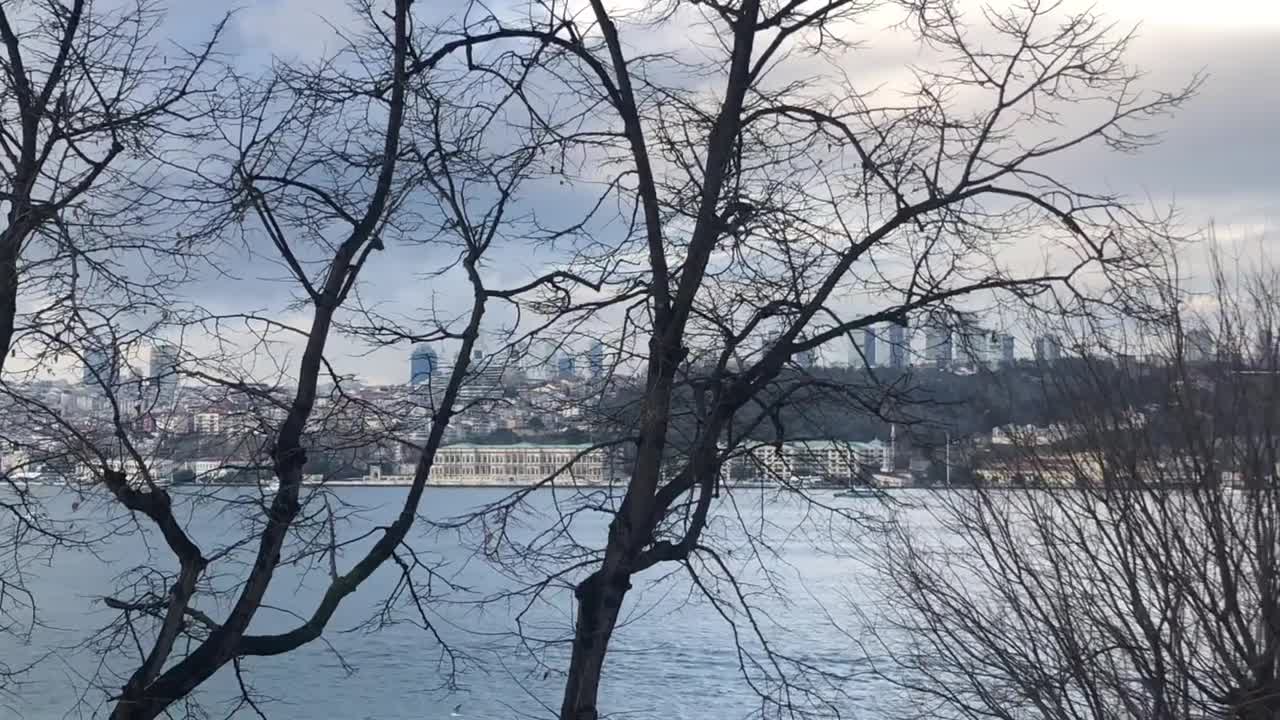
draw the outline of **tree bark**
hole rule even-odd
[[[579,584],[575,592],[578,602],[575,636],[564,698],[559,720],[599,720],[598,693],[609,642],[616,625],[622,603],[630,586],[630,573],[620,566],[610,572],[598,571]],[[606,556],[606,568],[610,565]]]
[[[18,262],[20,239],[14,237],[13,225],[0,236],[0,371],[3,371],[11,349],[15,327],[17,296],[19,284]]]

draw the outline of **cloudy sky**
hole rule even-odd
[[[1129,61],[1149,71],[1149,87],[1174,88],[1200,70],[1208,75],[1202,91],[1177,117],[1163,121],[1164,142],[1136,156],[1118,156],[1092,147],[1072,156],[1073,174],[1087,176],[1098,186],[1159,206],[1176,205],[1188,230],[1215,223],[1219,240],[1245,252],[1266,252],[1280,237],[1280,92],[1280,4],[1269,0],[1099,0],[1092,5],[1124,25],[1141,24]],[[342,0],[263,0],[238,4],[224,49],[245,61],[265,63],[273,56],[291,59],[315,57],[338,45],[331,23],[342,24],[347,12]],[[409,312],[448,297],[456,288],[430,286],[420,278],[430,258],[388,253],[381,254],[366,271],[366,283],[384,289],[378,297]],[[402,382],[408,375],[408,349],[382,350],[369,354],[340,342],[335,348],[335,362],[342,371],[356,372],[374,382]],[[254,302],[266,308],[284,300],[283,289],[249,272],[231,297],[223,286],[204,288],[212,305]],[[195,38],[226,9],[217,0],[183,5],[183,16],[170,21],[173,34]],[[537,264],[536,257],[503,257],[512,267],[511,277],[518,277]],[[866,42],[873,45],[879,36],[875,27],[868,27]],[[417,3],[415,11],[430,5],[432,14],[448,11],[430,3]]]

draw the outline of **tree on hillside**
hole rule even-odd
[[[1017,492],[977,490],[935,498],[933,529],[925,531],[906,521],[888,543],[884,557],[889,613],[883,619],[883,649],[891,658],[882,670],[939,717],[971,718],[1062,717],[1085,718],[1273,718],[1280,712],[1280,534],[1280,484],[1276,482],[1280,383],[1273,334],[1278,309],[1274,271],[1249,269],[1233,280],[1220,274],[1214,290],[1219,306],[1205,317],[1174,305],[1170,323],[1146,329],[1146,348],[1163,361],[1172,380],[1156,403],[1133,393],[1136,378],[1105,356],[1089,360],[1094,370],[1060,378],[1054,390],[1069,401],[1075,440],[1064,469],[1072,490]],[[1028,472],[1064,474],[1062,452],[1033,445],[1019,449]],[[1187,343],[1194,330],[1210,332],[1216,349],[1208,360]]]
[[[747,438],[786,435],[775,408],[819,390],[844,396],[852,406],[891,416],[903,387],[879,382],[847,388],[808,371],[824,347],[871,325],[956,325],[964,308],[1004,302],[1043,302],[1083,316],[1106,305],[1133,308],[1160,273],[1150,273],[1168,229],[1116,197],[1060,172],[1060,160],[1091,146],[1131,152],[1154,140],[1144,122],[1175,110],[1195,88],[1147,93],[1123,58],[1131,37],[1093,14],[1032,2],[965,15],[954,2],[712,2],[648,3],[624,12],[595,1],[582,8],[532,3],[524,14],[490,13],[479,3],[447,29],[471,47],[471,70],[513,78],[537,71],[545,92],[523,98],[534,120],[574,118],[576,132],[557,135],[545,158],[567,184],[590,196],[573,265],[593,269],[613,262],[611,297],[586,299],[620,328],[609,343],[645,377],[634,424],[618,436],[635,446],[634,463],[604,539],[583,545],[569,531],[541,534],[535,543],[488,551],[534,574],[567,562],[552,578],[572,575],[577,617],[559,717],[565,720],[593,720],[601,715],[600,688],[610,642],[635,579],[662,566],[683,568],[697,587],[747,637],[761,628],[710,533],[723,464]],[[742,657],[742,667],[769,715],[829,710],[819,691],[836,680],[762,642],[764,657]],[[862,59],[858,44],[891,22],[925,59],[908,70],[901,93],[844,71]],[[509,541],[501,526],[528,494],[519,492],[478,519],[488,543]],[[560,509],[563,517],[600,508],[591,495]],[[518,591],[536,595],[556,585],[543,581]]]

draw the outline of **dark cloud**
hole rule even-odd
[[[1252,235],[1264,234],[1280,220],[1280,142],[1276,137],[1280,112],[1280,64],[1275,61],[1280,42],[1280,26],[1195,28],[1159,24],[1157,19],[1142,28],[1132,48],[1131,61],[1148,71],[1147,88],[1175,89],[1202,70],[1208,76],[1199,95],[1174,117],[1159,119],[1151,127],[1163,130],[1163,142],[1134,155],[1118,155],[1098,145],[1082,147],[1054,167],[1090,187],[1120,192],[1163,205],[1176,201],[1188,226],[1202,225],[1212,219],[1222,225],[1247,227]],[[396,246],[376,258],[367,269],[360,295],[364,300],[412,318],[433,307],[460,311],[468,293],[460,277],[430,278],[428,272],[450,256],[449,249]],[[301,55],[323,49],[321,12],[344,5],[336,0],[319,5],[283,1],[256,6],[239,17],[228,51],[264,61],[270,54]],[[223,259],[236,281],[211,280],[192,286],[193,299],[207,298],[212,302],[277,308],[293,296],[287,285],[270,279],[284,276],[280,267],[266,264],[262,257],[233,254]],[[381,351],[365,358],[361,347],[339,339],[335,344],[338,366],[380,381],[401,381],[407,369],[407,349]],[[858,63],[870,81],[883,82],[903,77],[903,64],[915,60],[914,52],[898,40],[886,40],[883,50],[859,51]],[[490,268],[498,283],[513,283],[532,274],[555,255],[519,244],[515,238]],[[590,200],[584,196],[575,200],[549,190],[532,192],[524,198],[525,206],[543,211],[548,222],[567,217]],[[193,33],[219,14],[210,3],[200,13],[183,21],[183,27]]]

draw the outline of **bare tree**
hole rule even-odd
[[[110,11],[85,0],[63,3],[51,0],[0,9],[0,38],[5,46],[0,68],[4,75],[4,90],[0,98],[3,120],[0,198],[6,209],[4,229],[0,235],[0,348],[7,359],[14,341],[21,285],[28,285],[27,293],[53,300],[71,290],[71,262],[109,265],[118,253],[141,245],[139,227],[152,228],[147,221],[164,189],[156,176],[157,151],[198,126],[196,106],[209,90],[201,75],[221,29],[220,25],[209,42],[193,51],[158,46],[153,35],[162,17],[159,7],[144,1]],[[164,244],[153,240],[147,245],[155,252],[164,251]]]
[[[49,399],[36,387],[53,365],[66,360],[65,348],[80,325],[74,308],[89,297],[100,314],[112,315],[135,303],[146,305],[141,296],[180,277],[199,254],[171,233],[169,212],[176,198],[168,195],[164,168],[175,145],[203,133],[207,113],[198,110],[210,87],[207,68],[222,26],[215,27],[208,41],[189,50],[162,46],[157,37],[161,8],[146,1],[109,8],[83,0],[65,3],[53,0],[0,6],[0,205],[5,217],[0,229],[0,400],[11,415],[4,432],[5,467],[0,476],[0,547],[6,560],[0,572],[0,630],[25,635],[37,622],[37,601],[25,590],[25,564],[65,545],[83,547],[93,538],[64,519],[52,517],[27,489],[26,475],[58,458],[37,436]],[[130,270],[138,262],[151,262],[157,271],[145,282]]]
[[[281,655],[320,639],[341,604],[383,564],[395,564],[402,578],[370,623],[379,624],[406,602],[423,628],[434,633],[429,586],[436,568],[407,543],[438,450],[453,417],[494,399],[463,392],[477,372],[473,364],[487,310],[537,303],[545,324],[565,308],[570,288],[599,289],[600,285],[570,271],[535,272],[512,286],[495,286],[485,268],[495,254],[536,224],[532,216],[510,214],[508,204],[535,172],[533,163],[556,124],[531,122],[515,132],[503,119],[525,91],[522,79],[471,83],[465,96],[450,62],[464,44],[436,41],[434,31],[416,31],[409,0],[396,0],[386,13],[374,2],[355,4],[361,27],[342,36],[346,46],[335,55],[312,65],[279,64],[263,79],[228,69],[220,85],[225,95],[199,107],[213,133],[197,137],[198,162],[171,161],[176,190],[188,205],[177,233],[213,260],[236,250],[280,270],[293,295],[283,308],[303,313],[301,325],[259,308],[236,310],[207,307],[154,267],[135,268],[118,286],[128,303],[102,303],[92,283],[68,288],[57,320],[43,315],[26,330],[48,356],[72,355],[97,393],[92,416],[68,417],[38,394],[15,395],[17,408],[40,430],[40,463],[59,461],[76,492],[111,499],[100,511],[113,533],[159,534],[170,559],[145,558],[122,574],[102,603],[119,614],[84,646],[104,658],[92,682],[107,693],[113,718],[154,718],[197,703],[192,693],[223,667],[233,667],[246,704],[258,708],[240,666],[245,658]],[[374,346],[429,341],[455,342],[459,358],[442,386],[384,407],[349,390],[351,382],[329,362],[335,337]],[[180,375],[193,402],[233,408],[234,437],[220,436],[209,451],[224,456],[216,471],[247,480],[247,492],[169,488],[163,444],[186,442],[169,430],[142,429],[175,403],[170,394]],[[463,308],[424,317],[389,317],[361,301],[362,273],[384,251],[424,243],[444,257],[423,281],[456,272],[471,291]],[[316,463],[389,448],[414,459],[411,484],[394,522],[341,534],[355,514],[325,487]],[[271,633],[251,628],[281,567],[327,573],[326,585],[293,628]],[[191,522],[206,514],[236,517],[237,533],[201,548]],[[147,345],[165,361],[147,378],[120,369]],[[514,329],[492,331],[508,345],[520,342]],[[296,361],[280,349],[290,343],[301,346]],[[320,486],[303,485],[307,476],[320,476]],[[344,571],[344,552],[358,553]],[[447,660],[457,660],[436,634]],[[108,272],[94,265],[85,278]]]
[[[1255,267],[1225,272],[1219,264],[1211,293],[1215,309],[1195,311],[1185,291],[1168,294],[1170,322],[1140,329],[1146,358],[1094,356],[1071,373],[1055,373],[1051,389],[1067,407],[1069,418],[1053,444],[1023,444],[1010,460],[1028,482],[1050,489],[1020,490],[985,487],[933,497],[930,515],[906,520],[887,546],[886,567],[891,611],[882,640],[890,656],[884,670],[942,717],[1201,718],[1263,718],[1277,715],[1280,582],[1277,578],[1277,438],[1274,271]],[[1159,387],[1160,393],[1139,393],[1141,387]],[[1106,338],[1084,338],[1095,348]]]
[[[292,632],[277,636],[255,636],[246,634],[280,562],[287,538],[299,513],[308,422],[313,414],[334,318],[355,286],[362,268],[392,230],[392,218],[405,186],[397,174],[408,89],[405,79],[412,34],[407,1],[396,2],[386,27],[370,5],[365,7],[370,58],[385,58],[369,72],[391,87],[388,97],[345,95],[323,75],[308,87],[306,74],[283,71],[260,88],[240,84],[236,110],[240,124],[225,135],[237,153],[227,159],[230,206],[242,217],[253,216],[299,289],[310,316],[308,327],[300,329],[304,347],[296,371],[296,384],[282,404],[283,415],[264,451],[279,486],[262,501],[263,518],[250,542],[257,547],[248,573],[237,584],[227,617],[216,620],[196,608],[197,587],[211,560],[192,539],[176,516],[170,494],[153,475],[125,433],[119,435],[142,477],[132,479],[121,465],[101,463],[102,483],[126,508],[153,521],[179,565],[167,589],[148,592],[140,597],[108,600],[131,623],[133,617],[155,618],[137,664],[114,703],[112,718],[152,718],[163,714],[222,667],[246,655],[280,654],[318,637],[336,606],[397,544],[395,530],[386,530],[390,545],[343,575],[336,574],[314,617]],[[346,150],[334,135],[356,128],[360,114],[375,139],[374,160]],[[340,229],[332,241],[326,231],[331,225]],[[401,523],[412,521],[412,508]],[[342,189],[325,189],[325,182]]]
[[[1151,282],[1167,227],[1136,212],[1120,197],[1083,188],[1055,170],[1057,159],[1091,143],[1129,152],[1154,140],[1140,123],[1174,110],[1196,85],[1171,93],[1140,93],[1140,74],[1123,62],[1130,36],[1093,14],[1032,2],[965,18],[954,3],[747,2],[652,3],[622,14],[594,1],[585,8],[531,4],[527,24],[475,7],[450,29],[469,50],[469,69],[540,68],[549,89],[528,102],[532,118],[573,118],[577,132],[553,136],[547,160],[564,182],[593,192],[571,263],[592,269],[624,259],[611,274],[613,297],[591,301],[623,329],[611,343],[644,377],[632,426],[612,439],[635,446],[620,501],[579,502],[578,509],[607,507],[613,518],[604,545],[583,547],[561,532],[534,566],[553,557],[569,563],[552,577],[573,577],[577,618],[560,718],[596,719],[604,662],[633,578],[661,564],[683,566],[701,587],[703,571],[734,581],[705,534],[726,460],[752,439],[786,439],[774,409],[807,388],[834,388],[804,370],[825,345],[877,324],[946,323],[964,306],[1049,299],[1075,313],[1136,300]],[[861,87],[840,65],[854,57],[858,34],[890,16],[929,60],[901,95]],[[782,680],[781,691],[764,693],[768,712],[803,712],[805,702]],[[674,29],[692,34],[695,47],[648,50],[642,39]],[[526,495],[491,508],[500,523]],[[883,386],[862,403],[882,411]]]

